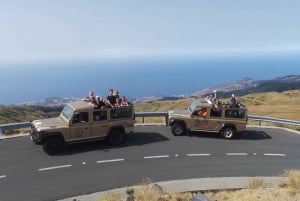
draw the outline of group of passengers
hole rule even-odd
[[[116,108],[121,107],[128,106],[132,105],[128,102],[125,96],[122,96],[122,98],[120,98],[118,90],[109,89],[109,93],[107,97],[107,99],[105,99],[102,97],[98,96],[94,96],[94,92],[92,90],[90,91],[88,96],[81,99],[81,100],[89,103],[93,105],[95,109],[112,108]]]
[[[216,116],[221,116],[221,112],[223,107],[236,108],[240,107],[239,106],[236,101],[235,96],[234,94],[231,95],[230,102],[226,103],[222,102],[218,100],[217,101],[217,97],[216,90],[214,90],[213,93],[206,97],[206,100],[209,100],[213,105],[213,107],[211,109],[211,115]],[[195,111],[195,114],[200,116],[204,118],[207,116],[207,108],[203,107],[205,108],[201,108],[201,110],[199,110]]]
[[[214,94],[210,94],[210,95],[206,97],[206,99],[212,102],[214,106],[214,108],[219,108],[227,106],[227,107],[232,108],[237,108],[239,107],[236,100],[234,92],[231,96],[229,102],[225,103],[221,102],[222,101],[217,100],[217,97],[216,90],[213,90]]]

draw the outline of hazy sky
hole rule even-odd
[[[161,57],[227,55],[246,55],[283,54],[300,53],[300,0],[253,0],[249,1],[231,0],[210,1],[202,0],[111,0],[0,0],[0,63],[13,63],[51,61],[66,61],[110,58]]]

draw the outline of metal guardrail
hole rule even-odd
[[[4,124],[0,125],[0,136],[2,135],[4,131],[8,130],[12,130],[17,129],[26,128],[31,126],[31,122],[19,122],[21,123],[16,123]]]
[[[259,126],[261,126],[261,122],[268,122],[282,124],[297,126],[300,126],[300,121],[291,120],[285,119],[281,119],[269,117],[260,116],[248,115],[248,119],[250,120],[257,121],[259,122]]]
[[[135,117],[142,117],[142,123],[144,124],[145,117],[164,117],[165,119],[166,126],[167,124],[168,112],[136,112],[135,115]]]
[[[281,119],[269,117],[259,116],[250,115],[249,114],[248,119],[254,121],[258,121],[260,127],[262,122],[269,122],[281,124],[291,125],[296,126],[300,126],[300,121],[291,120],[285,119]],[[141,117],[142,119],[142,124],[145,124],[145,117],[164,117],[167,125],[168,112],[136,112],[135,115],[135,117]],[[9,130],[11,130],[23,128],[30,127],[31,123],[29,122],[22,122],[18,123],[13,123],[0,125],[0,136],[2,135],[4,131]]]
[[[259,126],[261,126],[261,123],[264,122],[268,122],[282,124],[297,126],[300,126],[300,121],[290,120],[286,119],[282,119],[269,117],[260,116],[248,115],[248,120],[257,121],[259,122]],[[164,117],[166,118],[166,122],[168,117],[168,112],[138,112],[134,114],[137,116],[135,117],[141,117],[143,118],[142,121],[144,124],[144,118],[147,117],[160,117],[158,116]]]

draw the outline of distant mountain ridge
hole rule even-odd
[[[202,96],[206,96],[216,90],[219,98],[223,98],[230,97],[232,93],[234,93],[240,96],[242,96],[250,93],[254,93],[269,92],[273,91],[276,92],[280,92],[290,90],[295,90],[300,89],[300,75],[286,75],[288,76],[279,77],[269,80],[255,80],[251,78],[246,77],[232,82],[217,86],[215,86],[190,94],[193,96],[201,97]]]
[[[233,91],[242,90],[247,88],[256,87],[259,83],[259,81],[257,81],[251,78],[247,77],[246,78],[242,78],[242,79],[227,83],[220,85],[214,86],[192,93],[191,96],[201,96],[206,95],[211,93],[215,90],[219,92],[229,92]]]
[[[190,97],[205,97],[216,89],[218,98],[226,98],[230,97],[232,93],[234,93],[239,96],[241,96],[252,93],[269,92],[273,91],[276,92],[281,92],[283,91],[300,89],[300,75],[287,75],[285,76],[279,77],[269,80],[255,80],[251,78],[247,77],[231,82],[226,83],[219,85],[214,86],[204,89],[202,89],[193,93],[184,95],[176,96],[156,96],[136,98],[129,98],[133,103],[146,102],[151,102],[159,100],[175,100]],[[54,107],[59,107],[63,106],[67,102],[80,100],[80,98],[74,97],[50,97],[45,99],[41,100],[23,103],[17,105],[26,106],[31,106]]]

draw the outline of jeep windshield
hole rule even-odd
[[[189,106],[188,109],[190,113],[193,113],[197,105],[196,102],[193,101]]]
[[[61,113],[66,119],[71,120],[71,119],[73,115],[73,110],[69,105],[65,105]]]

